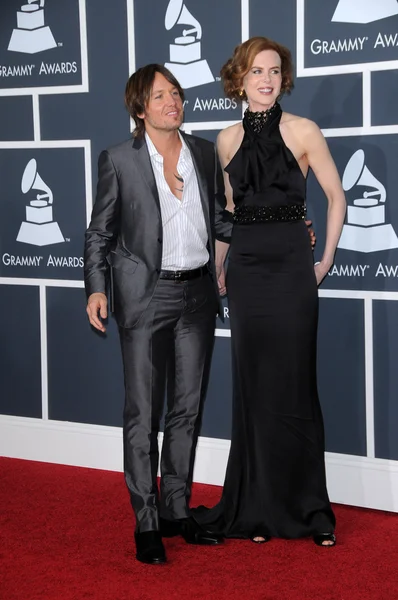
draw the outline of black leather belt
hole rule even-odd
[[[207,265],[196,269],[190,270],[173,271],[167,270],[161,270],[160,273],[159,278],[164,279],[178,281],[185,281],[197,278],[202,276],[208,273],[208,269]]]

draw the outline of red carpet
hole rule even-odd
[[[122,474],[0,458],[0,600],[158,600],[181,599],[304,600],[398,600],[398,515],[336,505],[338,545],[332,549],[317,548],[310,540],[289,541],[275,540],[260,547],[248,541],[228,540],[222,547],[206,548],[187,545],[181,538],[165,540],[169,563],[163,566],[144,566],[134,560],[133,521]],[[219,497],[220,488],[195,485],[193,503],[214,504]]]

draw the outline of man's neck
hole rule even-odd
[[[159,154],[164,156],[173,152],[178,152],[181,148],[181,141],[179,135],[178,130],[169,131],[165,131],[159,130],[152,128],[147,128],[146,131]]]

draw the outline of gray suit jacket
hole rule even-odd
[[[162,252],[162,226],[159,197],[148,151],[145,140],[134,138],[102,152],[98,164],[99,171],[96,200],[93,208],[91,221],[85,236],[84,278],[87,297],[96,291],[106,293],[110,287],[111,306],[120,327],[133,327],[148,305],[155,290],[161,268]],[[218,295],[214,263],[214,238],[229,242],[232,228],[231,214],[226,211],[222,172],[214,145],[209,141],[181,132],[190,150],[197,176],[200,194],[208,235],[208,248],[210,256],[210,270],[214,283],[214,292]]]

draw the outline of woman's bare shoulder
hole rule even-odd
[[[223,155],[226,159],[231,157],[235,152],[241,141],[243,136],[243,128],[241,122],[239,122],[224,129],[218,134],[217,141],[217,146],[219,153]]]
[[[217,139],[218,143],[225,144],[232,141],[243,132],[242,122],[238,122],[222,130],[218,135]]]
[[[281,125],[287,128],[300,135],[305,135],[313,133],[320,131],[318,125],[313,121],[307,118],[292,114],[292,113],[283,112],[281,120]]]

